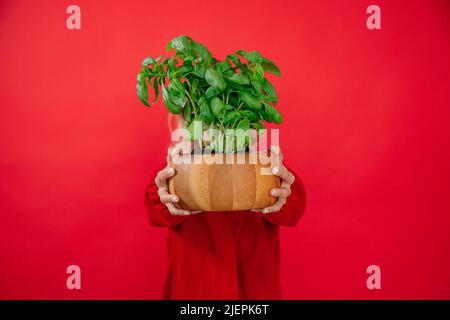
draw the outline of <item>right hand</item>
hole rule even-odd
[[[171,215],[188,215],[200,213],[202,211],[191,211],[177,208],[174,204],[179,202],[179,197],[175,195],[169,193],[168,183],[168,179],[176,174],[175,169],[169,166],[169,164],[173,162],[172,158],[179,155],[182,150],[181,145],[176,145],[173,149],[169,149],[168,153],[167,161],[168,165],[163,169],[159,171],[155,179],[155,182],[158,188],[158,194],[161,202],[165,204],[167,208]]]

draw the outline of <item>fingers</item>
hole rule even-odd
[[[277,197],[279,198],[275,204],[271,206],[267,207],[263,209],[256,209],[252,210],[252,211],[264,213],[265,214],[280,211],[283,206],[287,201],[287,199],[291,193],[290,187],[288,185],[287,187],[277,188],[273,188],[270,193],[272,196]]]
[[[160,188],[167,188],[167,179],[171,177],[175,174],[175,169],[168,167],[164,169],[160,171],[159,171],[155,179],[155,182],[159,189]]]
[[[159,191],[158,190],[159,197],[160,195],[160,200],[161,202],[166,204],[169,203],[178,203],[179,199],[176,195],[173,195],[166,192],[161,192],[161,195]]]
[[[174,204],[178,203],[179,201],[179,197],[173,194],[170,194],[167,187],[160,187],[158,190],[158,194],[161,202],[165,204],[169,211],[172,215],[188,215],[200,213],[202,211],[191,211],[177,208]]]
[[[167,179],[175,175],[175,168],[168,167],[160,171],[159,171],[155,179],[155,182],[158,188],[158,194],[161,202],[165,204],[169,211],[171,215],[188,215],[200,213],[202,211],[191,211],[177,208],[174,204],[179,202],[179,197],[175,195],[169,193],[169,191],[167,183]]]
[[[271,146],[272,170],[272,174],[281,178],[282,182],[280,188],[273,188],[270,193],[273,196],[278,198],[277,202],[273,205],[262,209],[253,209],[252,211],[256,212],[269,213],[276,212],[280,211],[286,202],[291,193],[291,189],[290,186],[295,182],[295,176],[282,164],[283,156],[281,150],[278,146]]]
[[[286,198],[280,198],[275,204],[269,207],[265,208],[262,212],[265,214],[276,212],[280,211],[283,206],[286,202],[287,201]]]
[[[172,203],[165,203],[165,204],[169,211],[171,215],[188,215],[190,214],[189,211],[176,208],[174,204]]]
[[[283,164],[282,162],[283,160],[283,156],[279,147],[280,146],[271,146],[271,150],[272,166],[273,166],[272,170],[272,174],[278,176],[284,181],[288,183],[290,185],[294,182],[295,178],[287,169]]]
[[[285,187],[287,188],[273,188],[270,193],[271,195],[272,196],[282,198],[287,198],[291,193],[290,187]]]
[[[178,143],[174,146],[168,149],[168,154],[174,156],[172,155],[183,154],[187,154],[191,152],[193,147],[192,141],[186,140],[185,140]]]
[[[287,199],[285,198],[279,198],[279,199],[274,205],[267,207],[263,209],[253,209],[252,211],[256,212],[260,212],[264,214],[266,214],[280,211],[284,204],[286,203]]]
[[[177,208],[174,204],[178,202],[179,200],[178,196],[162,192],[162,194],[160,194],[160,198],[161,202],[165,204],[169,211],[172,215],[188,215],[200,213],[202,211],[191,211]]]
[[[283,156],[281,152],[281,150],[279,146],[274,145],[270,147],[271,151],[271,156],[272,166],[275,167],[279,166],[281,165],[283,160]]]
[[[182,209],[178,209],[173,203],[165,203],[171,215],[180,215],[184,216],[196,214],[200,213],[202,211],[191,211]]]
[[[161,202],[165,204],[168,207],[169,211],[174,208],[176,209],[176,207],[172,205],[178,202],[179,198],[175,195],[170,194],[167,185],[167,183],[164,184],[166,185],[162,185],[158,186],[158,194]],[[178,214],[181,212],[177,212],[173,212]],[[167,205],[171,204],[171,206]]]
[[[192,142],[193,141],[186,140],[176,144],[175,146],[168,149],[168,163],[172,163],[179,164],[180,162],[180,155],[186,154],[190,154],[194,146]]]
[[[279,166],[276,166],[272,168],[272,174],[276,176],[279,176],[283,181],[289,185],[292,185],[295,180],[295,178],[293,174],[289,172],[285,166],[283,165]]]

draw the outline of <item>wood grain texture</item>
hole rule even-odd
[[[204,155],[198,154],[181,156],[183,162],[190,158],[191,163],[172,164],[176,171],[176,175],[169,180],[169,190],[171,194],[176,194],[180,199],[177,207],[189,210],[214,211],[230,211],[247,210],[255,208],[263,208],[273,205],[278,198],[270,196],[270,189],[280,187],[280,179],[270,174],[263,174],[262,168],[270,169],[270,164],[265,164],[254,154],[245,153],[239,155]],[[214,163],[214,159],[221,161],[221,163]],[[231,165],[224,160],[232,161]]]

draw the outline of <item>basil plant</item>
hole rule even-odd
[[[232,54],[227,55],[223,62],[214,58],[206,47],[187,36],[183,35],[170,41],[167,46],[167,52],[173,51],[173,55],[167,58],[160,56],[156,58],[149,57],[143,60],[142,68],[137,77],[137,94],[142,103],[149,107],[157,102],[161,95],[167,110],[174,115],[182,114],[190,135],[190,139],[199,141],[201,148],[210,149],[216,152],[233,152],[245,150],[249,145],[249,129],[265,130],[264,121],[281,124],[282,118],[276,107],[278,98],[274,87],[265,76],[266,72],[277,76],[281,75],[278,67],[270,60],[266,58],[256,51],[247,52],[243,50],[239,50]],[[149,88],[153,89],[154,101],[149,101]],[[210,132],[208,142],[204,138],[204,132]]]

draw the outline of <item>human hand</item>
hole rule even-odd
[[[163,169],[159,171],[155,179],[155,182],[158,188],[158,194],[161,202],[165,204],[169,211],[173,215],[189,215],[199,213],[202,211],[193,211],[176,208],[175,204],[179,202],[179,196],[175,195],[169,193],[168,180],[169,178],[174,176],[176,173],[175,169],[170,166],[171,163],[173,163],[173,157],[177,156],[181,153],[183,149],[181,145],[176,145],[175,147],[168,150],[167,162],[167,166]]]
[[[295,177],[283,164],[283,156],[279,147],[276,146],[271,148],[271,156],[275,160],[272,169],[272,174],[279,177],[281,179],[281,183],[280,188],[274,188],[270,191],[270,195],[278,198],[277,202],[273,205],[262,209],[253,209],[254,212],[271,213],[280,211],[286,202],[291,193],[291,185],[295,182]]]

